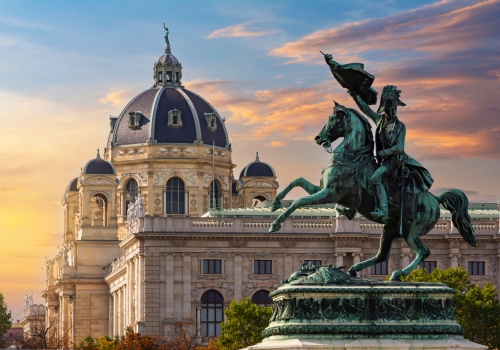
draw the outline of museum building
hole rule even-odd
[[[305,261],[320,265],[349,266],[377,253],[382,226],[358,216],[351,220],[337,213],[333,205],[300,208],[285,222],[281,231],[268,234],[270,223],[283,209],[271,214],[269,202],[275,197],[278,185],[275,169],[257,157],[234,179],[231,144],[222,118],[204,98],[182,86],[182,66],[168,46],[154,65],[154,85],[131,100],[118,117],[111,117],[107,146],[102,154],[91,160],[83,167],[79,176],[71,180],[63,194],[64,234],[60,253],[47,261],[45,290],[41,293],[45,301],[46,320],[55,320],[58,333],[75,343],[87,336],[122,335],[130,328],[143,334],[165,335],[177,321],[192,322],[204,335],[219,335],[224,309],[232,299],[250,298],[260,305],[270,305],[269,292],[273,290]],[[422,240],[433,252],[421,266],[429,269],[461,266],[469,271],[473,282],[481,284],[491,281],[499,288],[498,263],[500,251],[498,204],[470,204],[470,212],[478,240],[477,249],[471,250],[453,226],[450,213],[443,209],[438,224]],[[362,272],[363,277],[384,279],[386,275],[409,264],[414,257],[409,247],[401,240],[395,243],[389,260]],[[23,320],[29,322],[29,312]]]

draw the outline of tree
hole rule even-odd
[[[221,335],[218,337],[217,344],[221,350],[235,350],[254,345],[262,341],[261,333],[268,325],[272,313],[270,307],[263,306],[259,306],[251,302],[249,298],[240,301],[232,300],[229,307],[224,312],[226,320],[221,326]]]
[[[414,270],[406,277],[402,280],[417,282],[437,282],[444,283],[457,291],[453,298],[458,323],[464,327],[465,331],[464,337],[470,340],[487,346],[491,349],[496,349],[500,348],[500,304],[496,288],[490,283],[486,283],[484,287],[472,284],[469,280],[469,276],[468,272],[459,267],[444,270],[434,269],[430,274],[424,269],[418,269]]]
[[[3,294],[1,292],[0,295],[0,347],[5,347],[3,346],[6,345],[1,343],[4,341],[3,334],[8,331],[11,327],[12,323],[12,318],[11,311],[7,309],[7,306],[4,300]]]
[[[46,318],[45,314],[35,314],[30,315],[29,324],[29,330],[25,334],[22,346],[23,348],[38,349],[55,349],[66,348],[69,343],[68,330],[63,334],[57,331],[57,322],[56,317]]]

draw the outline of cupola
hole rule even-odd
[[[164,86],[165,87],[181,87],[182,70],[182,66],[175,56],[173,56],[171,52],[171,48],[168,36],[169,34],[168,28],[167,28],[164,23],[166,48],[164,53],[158,60],[154,65],[154,75],[155,83],[153,88]]]

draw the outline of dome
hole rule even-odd
[[[74,178],[68,185],[66,189],[66,192],[74,191],[78,191],[77,186],[77,182],[78,178]]]
[[[237,187],[238,181],[235,179],[233,179],[232,182],[231,191],[232,195],[236,195],[238,194]]]
[[[109,162],[100,158],[99,152],[98,150],[97,156],[96,158],[91,160],[87,163],[83,169],[83,174],[116,174],[116,172],[114,166]]]
[[[180,65],[180,63],[175,56],[172,55],[170,51],[170,48],[167,48],[164,55],[163,55],[158,59],[157,64],[165,65],[169,66]]]
[[[112,147],[128,145],[149,143],[166,144],[184,144],[203,143],[211,146],[214,142],[216,147],[229,148],[229,142],[226,129],[223,121],[217,112],[207,101],[197,94],[180,86],[176,87],[159,86],[147,90],[135,97],[124,109],[115,123],[111,140]],[[136,125],[131,128],[130,119],[134,116],[138,116]]]
[[[268,164],[259,160],[258,152],[257,152],[255,161],[249,164],[244,168],[242,170],[240,174],[240,178],[245,176],[262,177],[276,177],[274,169]]]

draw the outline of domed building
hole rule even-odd
[[[182,66],[167,44],[164,54],[154,63],[154,85],[133,98],[117,117],[111,117],[107,146],[102,155],[98,154],[81,168],[80,174],[69,182],[62,197],[64,216],[64,236],[57,255],[46,261],[46,284],[43,292],[46,324],[51,325],[51,335],[70,347],[88,336],[124,336],[128,329],[148,335],[168,335],[179,321],[193,323],[193,330],[207,336],[219,336],[225,307],[234,299],[248,298],[260,305],[270,305],[269,293],[280,286],[280,280],[287,278],[305,262],[321,265],[349,266],[374,255],[378,250],[382,226],[358,216],[350,220],[336,212],[333,205],[298,208],[283,224],[281,231],[268,233],[271,224],[292,202],[283,200],[284,207],[271,212],[270,201],[275,198],[278,186],[276,172],[272,166],[260,160],[259,155],[241,170],[238,178],[234,178],[231,146],[224,122],[214,107],[202,97],[182,86]],[[433,253],[425,262],[427,269],[454,267],[471,268],[471,282],[482,284],[490,280],[500,288],[497,251],[498,211],[496,205],[470,205],[470,212],[478,238],[478,247],[474,255],[465,252],[449,212],[442,210],[440,220],[424,240]],[[361,272],[361,277],[381,278],[411,261],[412,253],[406,245],[395,244],[390,259]],[[28,308],[22,321],[25,329],[30,329],[31,312]]]

